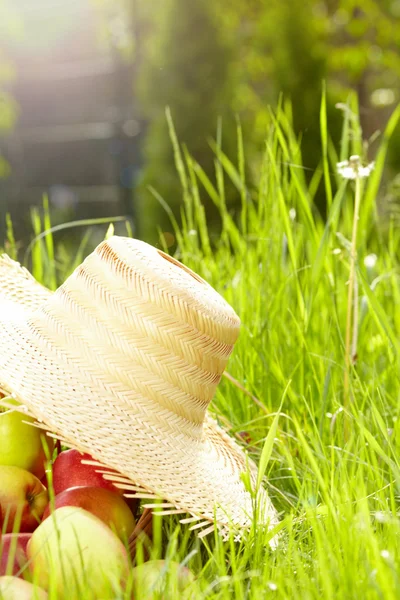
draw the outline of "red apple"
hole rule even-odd
[[[34,423],[33,419],[12,409],[7,409],[0,407],[0,465],[16,466],[31,472],[40,479],[44,475],[46,458],[45,446],[46,444],[51,456],[55,442],[40,429],[28,423]],[[18,405],[14,401],[13,404]]]
[[[129,560],[125,546],[117,536],[99,519],[84,509],[73,507],[63,507],[58,509],[37,528],[27,546],[27,552],[34,581],[47,590],[52,589],[55,598],[86,598],[89,591],[90,598],[108,600],[123,596],[118,590],[126,581],[129,571]]]
[[[18,467],[10,466],[0,466],[0,505],[2,510],[3,520],[3,529],[6,533],[13,532],[30,532],[34,530],[39,523],[45,508],[48,502],[48,496],[47,491],[38,478],[31,473]]]
[[[31,583],[22,580],[16,577],[8,576],[2,576],[0,579],[0,598],[3,600],[47,600],[48,596],[46,592],[41,588],[35,586]]]
[[[82,464],[82,460],[94,460],[89,454],[83,454],[74,449],[70,449],[60,453],[53,464],[53,483],[54,491],[56,495],[67,489],[75,487],[98,487],[107,489],[122,495],[124,491],[117,488],[109,481],[103,478],[102,474],[98,472],[99,468],[91,465]]]
[[[64,506],[74,506],[82,508],[88,511],[100,519],[113,530],[123,540],[127,540],[135,527],[135,520],[131,511],[127,504],[121,496],[107,489],[98,487],[76,487],[64,491],[57,495],[55,499],[55,510]],[[50,503],[46,508],[43,514],[43,521],[50,515]]]
[[[25,568],[28,561],[26,553],[26,547],[28,542],[31,537],[32,533],[25,533],[15,534],[9,533],[3,535],[0,541],[0,576],[6,575],[8,574],[24,576]]]

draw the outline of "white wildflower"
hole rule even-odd
[[[374,162],[369,163],[366,167],[362,165],[360,157],[357,155],[352,155],[349,160],[344,161],[337,163],[337,169],[339,174],[345,179],[356,179],[365,178],[369,176],[372,171],[374,167]]]
[[[368,268],[374,268],[377,262],[378,258],[376,254],[373,253],[366,256],[365,255],[364,261],[364,265]]]
[[[371,101],[374,106],[379,107],[384,107],[392,105],[395,102],[396,98],[394,90],[389,88],[380,88],[373,91],[371,95]]]
[[[270,590],[275,591],[278,589],[277,583],[276,585],[274,582],[268,582],[268,584],[267,584]]]
[[[295,208],[291,208],[289,211],[289,216],[292,221],[294,221],[296,217],[296,210]]]
[[[375,515],[375,519],[380,523],[386,523],[388,520],[387,514],[385,512],[381,511],[376,511],[374,517]]]
[[[390,554],[388,550],[382,550],[380,553],[381,557],[385,559],[389,559],[390,558]]]

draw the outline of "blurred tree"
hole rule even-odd
[[[325,15],[314,0],[292,0],[292,2],[284,3],[276,1],[269,4],[269,11],[264,15],[263,23],[267,40],[267,53],[271,56],[273,68],[272,76],[274,81],[275,95],[281,93],[291,99],[293,107],[293,116],[295,129],[302,137],[302,148],[305,166],[316,167],[321,158],[319,111],[321,96],[322,82],[327,76],[327,56],[326,49],[327,27]]]
[[[364,138],[368,140],[373,136],[379,141],[375,134],[382,130],[400,96],[400,3],[396,0],[338,0],[328,2],[330,30],[329,45],[327,49],[328,65],[331,87],[335,90],[336,96],[344,97],[349,87],[357,92],[359,100],[361,122]],[[400,167],[400,147],[399,136],[392,137],[390,153],[392,166],[398,171]]]
[[[139,95],[143,114],[149,124],[144,152],[145,168],[142,180],[141,197],[152,227],[157,217],[147,209],[147,202],[156,207],[146,190],[147,183],[153,185],[171,205],[178,207],[180,195],[164,111],[167,104],[171,109],[179,140],[185,144],[210,175],[213,169],[213,158],[206,137],[214,137],[217,116],[238,115],[244,130],[247,166],[257,175],[266,128],[270,122],[269,105],[274,105],[281,94],[292,101],[294,125],[300,138],[304,164],[312,168],[317,166],[321,158],[319,117],[322,81],[326,80],[327,90],[329,131],[335,142],[339,140],[343,115],[334,106],[346,101],[350,89],[358,92],[364,137],[369,137],[384,127],[400,91],[400,0],[268,0],[191,0],[155,0],[151,4],[136,0],[119,0],[125,6],[130,3],[134,22],[142,40]],[[400,143],[396,149],[392,153],[394,167],[399,169]],[[229,119],[223,130],[226,136],[235,129]],[[232,143],[229,139],[225,146],[230,150]],[[324,199],[320,196],[318,200],[322,208]],[[96,0],[108,4],[114,0]]]
[[[7,198],[2,189],[4,181],[10,174],[10,167],[4,152],[2,141],[12,129],[16,121],[17,115],[17,107],[9,89],[14,77],[14,71],[1,43],[0,44],[0,246],[4,248],[7,228],[6,223],[6,212],[8,211]],[[0,42],[14,33],[18,26],[2,0],[0,0]]]
[[[330,27],[328,65],[332,78],[336,80],[339,88],[355,87],[360,99],[360,104],[368,105],[370,101],[370,94],[376,87],[395,84],[400,74],[400,32],[399,27],[400,3],[392,0],[369,0],[361,2],[360,0],[342,0],[334,2],[327,0]]]
[[[215,136],[218,117],[229,114],[230,97],[229,82],[230,49],[224,42],[220,27],[217,22],[210,0],[166,0],[158,5],[157,21],[145,43],[144,50],[146,57],[143,61],[139,82],[139,95],[143,113],[150,123],[144,149],[145,168],[141,184],[141,203],[149,223],[153,215],[149,210],[149,204],[156,205],[146,188],[148,184],[153,185],[178,215],[181,196],[165,114],[166,106],[170,108],[178,138],[182,144],[186,144],[190,152],[208,174],[212,175],[214,167],[214,158],[207,139]],[[165,218],[161,226],[168,226]],[[154,231],[154,222],[150,224]]]
[[[127,61],[132,61],[137,51],[136,43],[137,39],[136,32],[136,24],[139,25],[140,17],[136,9],[137,0],[91,0],[92,4],[98,8],[98,38],[101,45],[105,44],[118,52]]]
[[[170,105],[179,138],[208,172],[212,172],[212,156],[205,137],[214,135],[217,117],[221,115],[238,115],[244,130],[245,140],[251,140],[246,145],[246,160],[251,172],[257,173],[267,126],[270,122],[269,105],[275,104],[281,92],[293,102],[294,127],[301,137],[305,164],[313,169],[319,163],[321,155],[319,125],[319,115],[322,81],[328,77],[329,13],[324,3],[316,0],[292,0],[285,4],[278,0],[270,0],[267,4],[262,0],[196,0],[190,4],[182,0],[167,0],[158,12],[157,23],[146,49],[146,59],[143,63],[141,96],[143,109],[150,124],[145,150],[145,165],[144,186],[150,183],[170,202],[180,197],[164,112],[165,105]],[[333,132],[338,136],[341,124],[341,114],[334,110],[334,102],[342,98],[329,96],[328,109]],[[143,202],[148,202],[149,195],[142,191]],[[229,140],[226,144],[229,153],[234,144]],[[230,122],[225,131],[234,129]]]
[[[269,120],[268,105],[275,104],[281,93],[292,101],[294,126],[302,141],[303,164],[315,169],[321,157],[319,115],[322,81],[326,80],[327,92],[329,131],[335,142],[339,141],[342,122],[341,112],[335,109],[336,103],[346,101],[350,90],[355,90],[359,97],[362,124],[364,137],[369,138],[383,128],[399,95],[400,55],[400,1],[387,0],[290,0],[286,2],[271,0],[267,3],[262,0],[215,0],[213,6],[221,22],[229,44],[234,50],[231,67],[233,79],[231,103],[233,111],[240,116],[250,141],[248,156],[254,158],[253,165],[258,170],[260,149]],[[400,143],[398,148],[392,152],[399,168]],[[324,199],[319,195],[319,203],[323,206]],[[397,141],[395,137],[392,145],[394,150]]]
[[[225,15],[226,22],[231,24],[241,32],[239,39],[239,49],[234,70],[236,78],[235,110],[244,115],[249,123],[253,122],[252,139],[264,140],[265,127],[269,122],[268,105],[275,104],[281,94],[292,101],[294,122],[297,131],[302,137],[306,164],[316,165],[320,157],[319,130],[319,111],[321,98],[322,82],[329,79],[330,16],[327,6],[330,1],[308,0],[291,0],[286,3],[274,0],[265,3],[261,0],[251,0],[247,3],[243,3],[238,0],[229,0],[231,14],[229,18]],[[340,113],[335,116],[334,103],[346,97],[340,96],[328,86],[328,105],[332,130],[338,130],[341,119]],[[236,19],[231,16],[237,11]]]
[[[9,167],[8,163],[3,155],[1,145],[1,140],[12,128],[16,120],[17,112],[16,105],[8,88],[13,79],[14,73],[12,66],[5,53],[4,48],[0,45],[0,179],[6,177],[9,173]],[[12,16],[6,8],[2,0],[0,0],[0,40],[4,39],[10,35],[14,27]]]
[[[292,0],[285,2],[270,0],[267,4],[261,0],[248,0],[245,4],[239,0],[221,0],[220,11],[226,29],[231,31],[232,41],[236,36],[238,50],[233,69],[235,76],[235,110],[241,114],[256,115],[254,136],[268,118],[266,104],[276,100],[281,92],[292,99],[295,124],[304,137],[304,145],[318,138],[318,117],[321,81],[326,80],[331,109],[330,118],[331,129],[337,129],[341,117],[332,110],[336,102],[343,102],[351,89],[358,92],[363,128],[368,137],[382,124],[399,95],[400,55],[400,2],[391,0]]]

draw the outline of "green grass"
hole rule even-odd
[[[298,143],[292,131],[289,110],[281,106],[271,117],[271,126],[266,136],[265,153],[255,189],[247,187],[245,177],[248,167],[239,135],[237,165],[232,164],[216,144],[216,186],[174,138],[175,155],[183,189],[182,228],[175,231],[178,244],[176,256],[210,282],[233,306],[242,320],[241,334],[227,369],[259,403],[224,378],[210,409],[235,437],[246,431],[252,438],[246,449],[257,462],[277,412],[281,412],[264,482],[283,519],[281,540],[276,550],[269,550],[265,535],[255,535],[240,544],[213,536],[200,541],[173,517],[157,517],[152,556],[186,562],[198,578],[197,598],[230,599],[260,598],[301,599],[399,598],[400,594],[400,525],[398,515],[400,476],[399,364],[400,294],[398,257],[400,237],[396,222],[380,223],[376,203],[382,178],[388,141],[400,114],[396,110],[383,136],[375,170],[364,184],[359,227],[357,275],[359,284],[358,359],[350,380],[351,400],[348,411],[343,411],[344,345],[349,267],[348,239],[351,235],[354,194],[353,184],[339,179],[334,165],[362,148],[355,99],[350,100],[353,114],[346,113],[341,148],[335,151],[329,136],[323,102],[320,116],[322,148],[321,166],[307,182]],[[207,193],[218,207],[221,217],[221,232],[210,235],[200,197]],[[237,188],[242,200],[241,211],[234,220],[225,202],[224,183],[228,178]],[[313,206],[314,194],[323,186],[328,203],[328,217],[324,221]],[[44,259],[37,254],[36,272],[54,283],[54,271],[40,267]],[[39,246],[44,254],[57,252],[44,236]],[[366,268],[363,258],[372,253],[378,255],[375,266]],[[348,436],[343,435],[345,418],[348,423]]]

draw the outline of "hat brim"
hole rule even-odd
[[[193,521],[192,527],[201,530],[203,534],[213,530],[214,519],[221,531],[233,527],[239,531],[250,528],[253,518],[254,500],[244,485],[242,473],[250,471],[250,478],[255,482],[255,466],[233,439],[226,434],[208,414],[205,420],[201,440],[182,433],[172,422],[147,410],[145,397],[131,402],[129,387],[119,383],[118,393],[127,396],[124,406],[114,400],[113,388],[115,382],[93,376],[88,365],[77,365],[67,351],[41,334],[37,318],[33,319],[53,293],[36,283],[28,273],[12,261],[0,259],[0,384],[28,409],[44,429],[53,433],[69,446],[90,454],[102,465],[120,472],[119,486],[144,498],[161,498],[166,501],[166,512],[189,513],[191,517],[182,521]],[[277,523],[277,514],[265,490],[260,488],[257,500],[260,522],[270,527]]]

